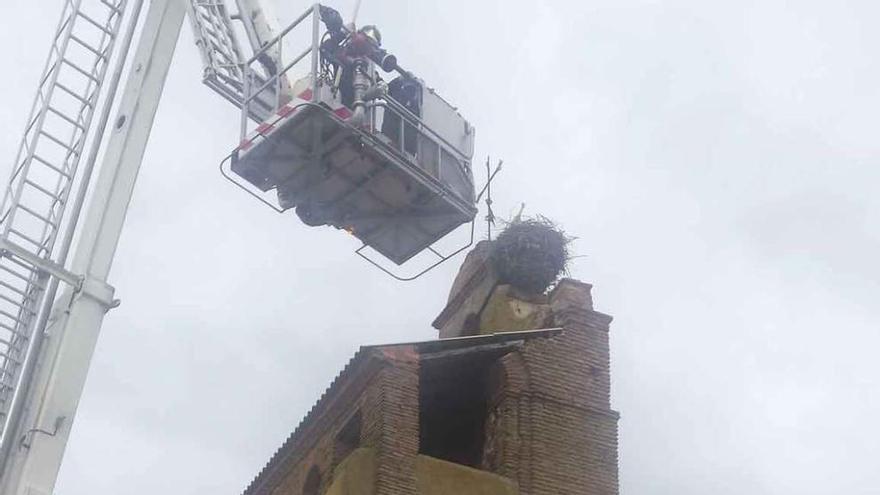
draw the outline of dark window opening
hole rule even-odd
[[[482,359],[469,359],[462,357],[432,359],[428,356],[422,360],[420,371],[420,453],[432,457],[477,468],[482,464],[488,397],[488,362]]]
[[[319,469],[314,465],[309,471],[303,486],[303,495],[318,495],[320,490],[321,482],[321,474]]]
[[[334,444],[334,464],[340,463],[352,452],[360,446],[361,441],[362,419],[360,410],[352,416],[336,436]]]

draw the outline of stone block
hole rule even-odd
[[[479,332],[485,334],[508,331],[524,331],[541,329],[551,327],[553,323],[551,308],[545,296],[529,296],[521,294],[510,285],[497,285],[486,303],[480,314]]]

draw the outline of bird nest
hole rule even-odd
[[[528,293],[543,294],[551,287],[566,273],[570,257],[569,245],[573,239],[566,235],[564,231],[547,218],[539,216],[534,218],[520,219],[510,222],[493,243],[491,259],[501,283],[508,284]]]

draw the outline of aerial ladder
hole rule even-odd
[[[307,225],[336,227],[363,241],[356,253],[401,280],[389,266],[405,264],[419,253],[430,252],[437,259],[417,276],[462,250],[443,255],[433,243],[469,222],[472,242],[476,200],[471,165],[475,131],[461,115],[383,47],[379,30],[373,26],[357,27],[331,8],[316,3],[287,25],[281,25],[264,0],[151,0],[65,0],[0,211],[0,495],[51,495],[105,313],[119,304],[107,280],[140,166],[184,18],[188,18],[202,59],[204,83],[240,110],[240,132],[235,145],[220,166],[223,176],[279,214],[291,210]],[[375,260],[376,253],[392,265]]]

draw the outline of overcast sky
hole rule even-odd
[[[880,494],[880,310],[880,144],[877,116],[880,105],[880,3],[869,1],[811,1],[605,0],[529,2],[364,0],[360,20],[381,25],[386,46],[460,109],[477,128],[477,162],[491,154],[507,163],[495,187],[496,212],[507,217],[524,201],[527,213],[547,215],[578,238],[572,275],[593,284],[597,309],[616,317],[612,327],[613,407],[620,411],[621,489],[628,495]],[[353,256],[354,240],[332,229],[306,228],[291,214],[279,216],[222,180],[216,166],[237,142],[237,110],[200,84],[200,60],[185,24],[110,280],[123,302],[106,319],[57,489],[59,495],[240,493],[360,344],[429,339],[460,259],[410,284],[394,282]],[[8,173],[61,5],[57,0],[3,0],[0,40],[2,62],[0,136],[4,177]],[[280,1],[279,16],[288,21],[306,7],[304,2]],[[350,12],[353,0],[329,2]]]

